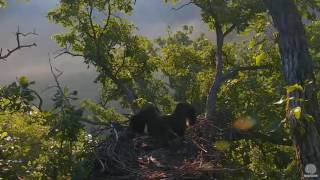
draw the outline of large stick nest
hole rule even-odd
[[[142,136],[134,138],[128,138],[126,127],[121,130],[117,130],[113,129],[109,138],[97,145],[95,152],[96,156],[94,173],[92,179],[146,179],[214,179],[216,173],[223,170],[219,162],[224,158],[224,154],[215,150],[213,146],[216,135],[213,130],[213,123],[203,118],[198,120],[197,124],[191,128],[187,130],[186,136],[184,140],[173,140],[168,147],[160,147],[155,140],[147,136]]]

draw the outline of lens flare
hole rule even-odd
[[[233,128],[238,129],[244,131],[246,131],[252,128],[256,123],[256,122],[252,117],[248,116],[246,117],[242,117],[238,119],[233,122]]]

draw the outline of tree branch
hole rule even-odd
[[[57,55],[53,57],[55,58],[53,59],[55,59],[61,56],[62,55],[66,54],[70,55],[74,57],[81,57],[85,56],[83,54],[79,54],[71,52],[70,50],[70,46],[65,48],[64,48],[56,51]]]
[[[236,28],[236,23],[232,24],[223,34],[223,37],[225,37],[230,33]]]
[[[21,36],[26,37],[32,35],[38,35],[38,34],[34,32],[36,31],[25,33],[21,33],[19,29],[19,28],[18,26],[18,31],[16,33],[16,38],[17,46],[13,49],[7,49],[7,53],[3,54],[3,51],[1,47],[0,52],[0,60],[2,60],[6,61],[6,57],[7,58],[13,53],[18,50],[19,50],[23,48],[27,48],[35,46],[37,46],[36,43],[28,44],[21,44]]]
[[[192,1],[189,2],[184,4],[176,8],[172,7],[174,8],[171,9],[177,11],[189,5],[195,3]]]
[[[270,69],[271,67],[271,65],[263,65],[259,66],[242,66],[236,67],[232,69],[228,72],[223,75],[222,80],[225,81],[230,79],[234,77],[241,71],[250,71],[264,69]]]
[[[103,32],[106,30],[109,25],[110,20],[112,13],[112,11],[110,1],[108,1],[108,7],[107,5],[108,8],[107,19],[105,24],[103,28]]]
[[[39,100],[38,109],[40,111],[42,111],[43,100],[39,94],[34,90],[29,89],[30,92],[34,93],[34,94],[38,99]]]
[[[72,105],[71,104],[68,98],[64,96],[64,92],[62,86],[60,85],[59,78],[63,73],[63,72],[54,67],[53,67],[50,56],[49,57],[49,61],[50,69],[51,73],[54,78],[56,85],[56,87],[60,93],[63,97],[65,101],[68,105]],[[56,70],[58,73],[58,74],[55,72]]]

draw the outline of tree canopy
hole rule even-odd
[[[17,78],[16,82],[0,86],[0,178],[9,179],[90,179],[99,177],[106,178],[122,176],[132,178],[140,178],[153,177],[151,171],[156,169],[157,177],[170,177],[170,173],[184,171],[179,177],[234,179],[302,179],[309,175],[320,175],[320,123],[319,102],[320,22],[319,17],[320,1],[266,0],[221,0],[165,1],[176,5],[173,9],[178,11],[187,6],[195,6],[200,9],[202,19],[216,38],[210,39],[207,33],[197,34],[193,32],[199,27],[185,25],[177,29],[168,27],[166,35],[153,39],[137,33],[137,26],[127,19],[134,13],[136,0],[60,0],[56,7],[48,12],[48,19],[53,23],[61,25],[65,30],[53,38],[60,48],[54,59],[64,56],[80,57],[84,64],[94,67],[97,73],[94,83],[101,85],[100,100],[80,99],[80,106],[75,105],[74,101],[78,100],[78,91],[70,89],[59,81],[64,72],[55,67],[49,58],[49,66],[55,84],[47,88],[56,90],[51,99],[54,105],[48,109],[43,108],[42,94],[33,89],[35,82],[24,76]],[[171,113],[178,102],[190,102],[199,114],[196,125],[188,129],[185,140],[175,139],[169,143],[174,155],[178,160],[181,154],[196,153],[192,159],[184,160],[180,168],[165,166],[161,158],[168,160],[167,151],[158,151],[157,147],[150,147],[144,136],[131,138],[129,122],[133,114],[151,104],[158,108],[161,115]],[[36,35],[36,32],[23,33],[18,30],[16,34],[17,47],[0,54],[0,59],[5,60],[11,57],[12,53],[26,47],[33,47],[37,44],[20,44],[20,36]],[[121,113],[109,105],[117,101],[129,114]],[[0,7],[5,8],[8,1],[0,0]]]

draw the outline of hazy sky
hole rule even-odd
[[[28,49],[21,50],[8,58],[6,62],[0,62],[0,86],[14,81],[18,77],[23,75],[28,77],[36,82],[35,88],[40,91],[53,84],[53,81],[50,73],[48,61],[48,53],[54,53],[58,48],[55,43],[51,38],[51,36],[64,30],[58,25],[53,24],[49,22],[46,17],[47,11],[57,5],[57,0],[32,0],[28,3],[18,3],[14,0],[9,0],[9,6],[5,9],[0,9],[0,47],[4,49],[9,48],[14,48],[16,45],[14,34],[19,24],[21,32],[29,32],[35,29],[39,36],[32,38],[28,38],[25,42],[36,42],[38,46]],[[164,3],[163,0],[137,0],[135,10],[130,20],[135,23],[138,28],[138,33],[151,38],[155,38],[166,34],[166,30],[169,25],[175,30],[181,28],[182,25],[193,25],[197,33],[204,32],[212,37],[214,33],[208,33],[207,26],[202,23],[199,9],[194,6],[189,6],[177,11],[172,10],[172,6]],[[69,56],[64,56],[54,61],[54,65],[65,72],[61,81],[72,89],[78,90],[80,98],[87,97],[97,99],[99,90],[98,86],[93,83],[95,76],[94,68],[87,69],[87,66],[83,64],[82,60],[78,58],[73,58]],[[45,92],[41,95],[45,97],[49,94]]]

